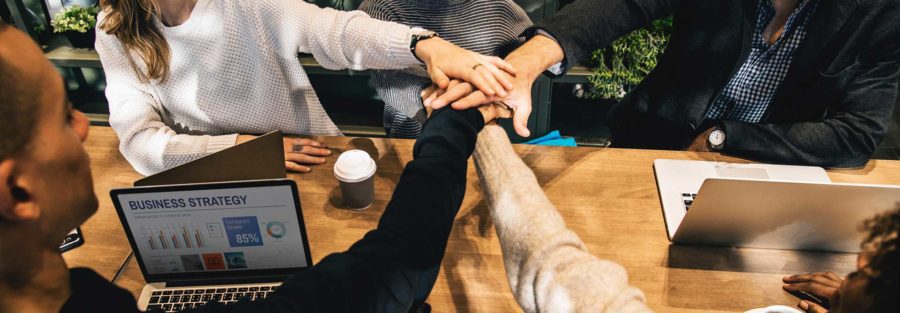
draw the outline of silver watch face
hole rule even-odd
[[[724,144],[725,140],[725,135],[724,131],[720,129],[716,129],[711,132],[708,139],[710,144],[713,146],[720,146]]]

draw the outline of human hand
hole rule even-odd
[[[513,117],[513,111],[507,106],[499,102],[493,102],[478,107],[478,109],[481,113],[484,119],[485,124],[488,124],[498,119],[503,118],[509,118]]]
[[[415,50],[417,55],[426,65],[430,77],[437,86],[442,89],[448,88],[451,78],[469,82],[484,94],[491,96],[506,96],[513,87],[510,77],[516,74],[515,68],[505,61],[497,57],[489,57],[459,47],[438,37],[426,39],[418,42]]]
[[[484,118],[486,124],[501,118],[509,118],[513,117],[513,110],[506,105],[500,102],[492,102],[478,106],[478,109]],[[436,97],[440,96],[445,91],[434,85],[432,85],[424,89],[421,93],[421,97],[424,99]],[[434,110],[431,106],[427,105],[425,107],[426,111],[426,115],[429,119]],[[451,80],[451,87],[461,83],[459,80]]]
[[[710,135],[714,129],[710,128],[702,133],[696,137],[692,143],[685,149],[685,151],[702,152],[710,152],[709,139]]]
[[[293,138],[285,137],[283,140],[284,144],[285,160],[285,166],[287,170],[294,172],[306,173],[312,171],[308,165],[317,165],[324,164],[326,160],[324,157],[328,156],[332,153],[325,144],[311,139],[299,138]]]
[[[326,163],[323,157],[328,156],[332,153],[324,143],[309,139],[284,137],[283,142],[285,157],[285,166],[288,171],[306,173],[311,171],[310,167],[302,164],[316,165]],[[236,144],[241,144],[257,137],[256,136],[248,135],[239,135],[236,140]]]
[[[805,312],[810,313],[826,313],[829,311],[828,310],[817,304],[806,300],[802,300],[798,305],[799,308]]]
[[[835,296],[843,281],[841,278],[832,272],[824,272],[822,273],[810,273],[799,275],[787,276],[783,278],[783,289],[790,292],[800,292],[807,293],[811,295],[833,301]],[[828,312],[825,308],[813,302],[806,300],[802,300],[797,306],[808,312]]]
[[[530,136],[530,132],[527,127],[527,122],[531,112],[531,87],[533,80],[528,79],[523,77],[510,77],[514,82],[514,88],[506,97],[494,96],[488,96],[479,90],[475,90],[471,84],[456,80],[451,81],[446,90],[440,89],[426,89],[430,94],[425,95],[423,101],[426,108],[434,109],[438,109],[450,104],[453,109],[461,110],[497,102],[501,103],[513,112],[513,123],[515,131],[522,137],[526,137]]]

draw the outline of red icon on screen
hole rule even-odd
[[[207,270],[222,270],[226,269],[224,257],[221,253],[215,253],[213,254],[203,254],[203,259]]]

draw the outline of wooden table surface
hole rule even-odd
[[[829,270],[844,275],[854,269],[856,255],[752,249],[674,246],[667,241],[652,166],[653,160],[659,158],[746,162],[712,153],[613,149],[523,146],[516,146],[517,152],[533,170],[550,200],[557,206],[569,227],[583,239],[593,254],[622,264],[628,271],[632,284],[644,291],[649,305],[659,312],[741,311],[776,304],[795,305],[798,300],[781,290],[781,277],[786,274]],[[404,165],[411,160],[412,140],[335,137],[318,137],[335,151],[326,164],[317,167],[309,174],[289,176],[298,182],[302,207],[314,263],[331,253],[343,251],[375,226],[389,200]],[[439,278],[428,301],[436,312],[520,312],[510,292],[503,267],[501,251],[474,168],[469,166],[467,194],[454,225]],[[84,225],[85,245],[64,255],[69,266],[91,266],[107,278],[113,277],[131,249],[108,195],[110,188],[130,186],[140,175],[134,172],[117,150],[118,140],[110,128],[93,126],[86,147],[92,158],[95,189],[101,204],[97,214]],[[340,209],[340,193],[331,167],[342,150],[362,149],[377,157],[376,203],[364,212]],[[873,160],[863,169],[828,172],[834,182],[900,184],[900,161]],[[138,295],[145,282],[136,263],[132,260],[117,284]]]

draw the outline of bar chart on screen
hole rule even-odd
[[[142,227],[143,240],[142,244],[146,247],[152,250],[183,249],[202,248],[207,246],[208,239],[209,235],[208,231],[209,227],[202,227],[196,223],[181,223],[177,224],[146,226]]]

